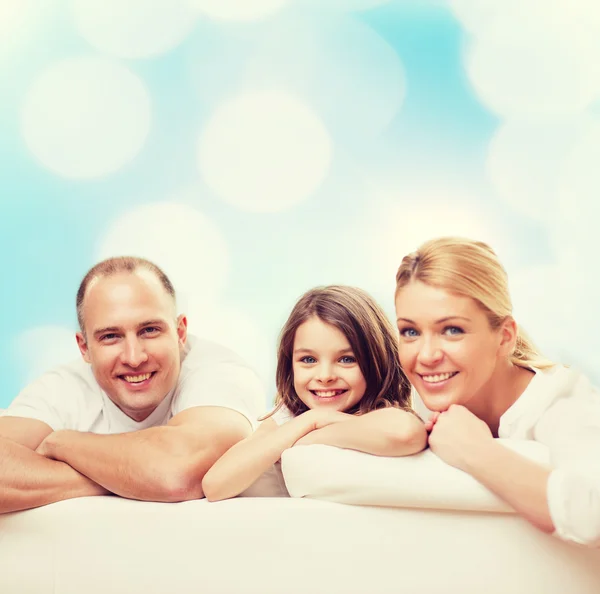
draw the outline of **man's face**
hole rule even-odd
[[[95,378],[100,386],[109,397],[123,412],[136,421],[142,421],[152,413],[174,387],[179,376],[182,350],[186,340],[187,322],[184,316],[176,317],[174,298],[168,293],[154,274],[145,270],[139,270],[133,273],[122,273],[93,280],[88,287],[83,302],[83,315],[85,334],[77,333],[77,341],[84,360],[90,364]]]

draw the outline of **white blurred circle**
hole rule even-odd
[[[60,365],[66,364],[81,357],[75,338],[75,331],[61,326],[46,325],[28,329],[17,336],[15,343],[16,354],[21,365],[25,372],[26,382],[32,381],[44,373]]]
[[[524,116],[536,118],[545,115],[573,113],[586,108],[600,92],[600,5],[594,0],[568,3],[563,0],[507,0],[501,3],[488,0],[451,0],[450,5],[459,19],[474,36],[466,55],[466,68],[474,88],[486,104],[495,112],[504,116]]]
[[[79,32],[90,44],[104,52],[123,58],[143,58],[158,55],[174,48],[184,40],[193,28],[197,16],[186,0],[72,0],[75,24]]]
[[[2,0],[0,3],[0,49],[4,49],[5,46],[9,46],[13,43],[17,41],[18,35],[31,21],[33,14],[33,0]]]
[[[515,319],[525,330],[544,355],[559,362],[570,363],[587,362],[587,356],[598,348],[597,336],[600,329],[600,325],[590,313],[594,311],[600,297],[600,275],[595,276],[586,265],[592,264],[594,259],[592,254],[574,254],[569,250],[559,252],[556,261],[547,265],[524,269],[511,275],[509,279],[514,308]]]
[[[365,258],[369,263],[369,269],[364,271],[364,275],[368,274],[369,280],[364,276],[364,286],[369,286],[372,293],[389,296],[392,301],[395,288],[395,276],[403,257],[416,250],[423,242],[436,238],[450,236],[482,241],[490,245],[503,263],[512,255],[511,245],[497,228],[490,214],[481,207],[477,198],[468,198],[461,194],[442,188],[438,191],[431,188],[411,191],[410,205],[407,201],[398,206],[385,206],[385,192],[391,192],[394,199],[394,188],[380,189],[376,200],[382,204],[375,213],[378,219],[365,223],[365,231],[360,238],[365,246]]]
[[[573,39],[552,37],[549,32],[532,37],[528,35],[519,36],[515,34],[509,41],[488,39],[476,42],[471,45],[466,57],[466,67],[471,81],[479,96],[494,112],[507,117],[521,116],[536,117],[572,113],[585,109],[594,99],[600,88],[600,79],[597,58],[584,38]]]
[[[193,300],[199,302],[212,302],[218,297],[226,282],[229,264],[227,245],[216,225],[198,210],[188,206],[172,203],[156,203],[138,207],[124,213],[112,223],[100,241],[97,252],[98,260],[116,256],[134,256],[146,258],[159,266],[168,276],[176,289],[180,311],[186,311],[186,304]]]
[[[317,7],[321,10],[334,10],[344,12],[362,11],[378,7],[390,3],[392,0],[295,0],[296,3],[301,6],[306,7],[307,5]]]
[[[290,23],[283,23],[262,36],[257,46],[250,53],[244,81],[249,85],[257,85],[267,89],[270,85],[288,89],[305,98],[317,110],[336,140],[377,136],[386,130],[398,113],[403,103],[405,94],[405,79],[402,61],[392,46],[371,27],[351,17],[323,18],[316,20],[299,18]]]
[[[203,130],[199,145],[199,165],[206,183],[225,201],[245,210],[263,212],[284,210],[309,197],[319,186],[328,172],[332,156],[331,140],[323,124],[308,106],[294,96],[278,91],[244,93],[220,105],[213,114]]]
[[[276,13],[287,4],[291,0],[188,0],[191,5],[198,10],[211,18],[219,20],[248,21],[263,19]]]
[[[600,271],[595,263],[595,256],[600,248],[600,168],[599,164],[600,148],[600,118],[592,119],[569,152],[561,172],[559,187],[559,198],[556,210],[556,223],[551,233],[557,250],[570,249],[583,258],[581,265],[590,267],[590,275],[595,276],[600,286]]]
[[[83,179],[105,176],[115,171],[132,160],[141,149],[149,132],[151,116],[150,99],[141,80],[121,64],[98,58],[78,57],[64,60],[49,66],[31,85],[24,102],[22,114],[22,132],[29,149],[45,167],[67,178]]]
[[[234,306],[225,306],[219,303],[203,304],[197,300],[191,299],[185,312],[188,320],[188,331],[196,336],[213,341],[229,348],[242,357],[257,373],[265,385],[272,383],[274,374],[275,350],[275,343],[270,341],[255,321],[249,314]]]
[[[578,135],[589,125],[589,118],[578,117],[565,119],[555,118],[532,121],[511,120],[502,125],[496,132],[490,144],[487,162],[488,175],[499,196],[516,211],[524,214],[535,220],[552,221],[556,215],[557,189],[561,168]]]

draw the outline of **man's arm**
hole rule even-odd
[[[251,434],[251,423],[240,413],[231,409],[215,406],[198,406],[183,411],[172,418],[167,425],[133,432],[113,435],[101,435],[72,431],[58,431],[50,434],[37,450],[45,456],[64,462],[112,492],[127,498],[151,501],[168,502],[182,501],[203,497],[202,482],[204,475],[219,457],[233,445]]]
[[[0,513],[4,513],[28,509],[71,498],[86,496],[109,494],[106,490],[64,463],[47,459],[32,451],[52,430],[48,425],[38,420],[13,417],[1,417],[0,422]]]
[[[374,411],[358,416],[349,415],[348,420],[340,423],[331,424],[307,434],[294,445],[324,444],[347,449],[351,449],[375,455],[392,457],[414,454],[424,449],[427,444],[427,434],[423,422],[415,415],[407,411],[391,407]]]

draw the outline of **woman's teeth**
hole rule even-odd
[[[431,375],[422,375],[423,380],[429,383],[438,383],[445,380],[449,379],[459,372],[449,372],[447,373]]]

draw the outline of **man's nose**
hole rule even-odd
[[[148,356],[142,342],[137,338],[126,339],[123,344],[123,349],[121,355],[121,359],[122,363],[132,368],[136,368],[147,361]]]

